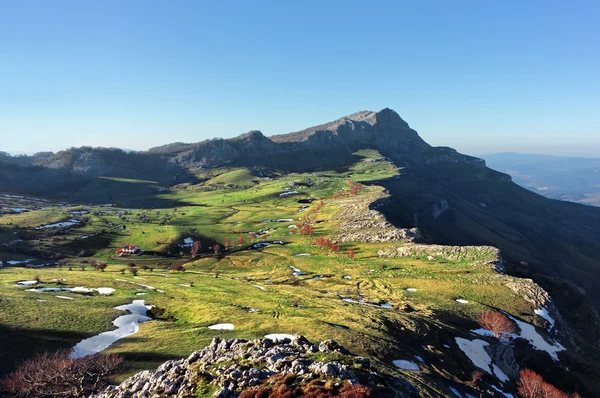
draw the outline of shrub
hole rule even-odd
[[[488,330],[497,338],[499,338],[506,335],[506,334],[515,332],[515,326],[512,320],[511,320],[505,315],[499,312],[493,311],[487,311],[480,314],[478,319],[479,323],[483,328]]]
[[[119,356],[112,354],[98,354],[81,358],[69,358],[70,351],[64,350],[54,353],[44,353],[24,362],[13,372],[0,381],[0,391],[4,392],[6,396],[27,398],[48,397],[79,397],[88,396],[93,392],[106,386],[106,377],[117,370],[123,359]]]
[[[532,370],[528,369],[522,369],[520,372],[520,379],[517,385],[517,390],[519,395],[524,398],[569,398],[569,395],[543,380],[541,376]],[[578,398],[579,394],[575,393],[570,396],[573,398]]]

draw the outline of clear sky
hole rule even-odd
[[[194,142],[217,136],[230,137],[257,128],[267,135],[299,130],[361,110],[395,109],[430,144],[451,146],[471,154],[511,151],[600,157],[600,2],[596,1],[357,1],[227,1],[87,0],[61,1],[0,0],[0,150],[18,154],[84,145],[143,149],[175,141]]]

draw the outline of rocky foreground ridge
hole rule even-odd
[[[194,352],[186,359],[167,361],[155,371],[143,371],[129,378],[119,385],[110,387],[92,398],[137,398],[211,396],[220,398],[233,397],[275,397],[287,394],[321,394],[313,396],[377,397],[392,396],[415,396],[416,390],[410,383],[401,378],[391,378],[378,373],[369,359],[352,355],[349,351],[332,340],[327,340],[314,345],[301,335],[274,341],[268,338],[255,340],[237,339],[223,340],[216,336],[210,345],[199,351]]]

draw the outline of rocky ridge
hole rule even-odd
[[[186,359],[166,361],[155,371],[144,371],[132,376],[117,386],[111,386],[104,391],[93,396],[93,398],[125,398],[182,397],[195,396],[200,386],[212,386],[214,390],[213,396],[222,398],[243,396],[243,390],[264,390],[272,392],[278,381],[285,380],[286,389],[311,385],[313,389],[327,389],[332,396],[337,396],[337,392],[355,388],[355,391],[378,391],[378,396],[390,396],[383,391],[388,388],[390,383],[401,387],[402,393],[409,395],[415,391],[406,380],[397,380],[378,374],[368,358],[351,355],[349,351],[332,340],[327,340],[314,345],[302,336],[294,336],[294,339],[287,338],[275,341],[267,338],[254,340],[238,339],[223,340],[216,336],[210,345],[199,351],[194,352]],[[318,359],[329,356],[336,359],[329,360]],[[358,397],[371,395],[354,395]]]
[[[383,192],[375,194],[371,194],[352,196],[340,199],[338,205],[342,210],[335,217],[339,221],[335,229],[335,236],[333,240],[336,243],[353,242],[414,242],[418,241],[422,238],[421,233],[418,228],[398,228],[392,225],[380,211],[370,208],[371,204],[378,202],[389,196]]]

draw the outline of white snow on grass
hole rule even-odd
[[[132,303],[115,307],[116,310],[127,311],[130,313],[118,317],[113,322],[117,329],[110,331],[101,333],[95,336],[83,340],[74,347],[70,358],[79,358],[95,354],[104,350],[118,340],[122,338],[136,333],[139,328],[138,324],[151,319],[146,315],[148,309],[153,307],[145,305],[144,300],[134,300]]]
[[[74,300],[74,298],[65,296],[61,296],[57,295],[54,297],[67,300]]]
[[[306,275],[305,272],[304,272],[297,268],[293,266],[291,266],[291,267],[293,271],[292,275],[295,276],[302,276]]]
[[[264,336],[265,339],[269,339],[275,341],[279,341],[287,339],[294,341],[296,338],[294,335],[290,334],[269,334]]]
[[[499,388],[494,385],[491,385],[491,387],[508,398],[514,398],[514,395],[509,393],[507,393],[503,391]]]
[[[7,264],[11,265],[15,265],[26,264],[30,262],[34,261],[34,259],[28,259],[24,260],[11,260],[7,261]]]
[[[468,304],[469,302],[468,300],[462,299],[456,299],[456,302],[462,304]]]
[[[55,227],[59,228],[72,226],[80,223],[80,221],[76,219],[72,219],[68,221],[44,225],[35,228],[38,229],[55,228]]]
[[[113,293],[116,289],[104,287],[98,288],[88,288],[79,286],[74,288],[60,287],[43,287],[28,289],[26,290],[39,293],[50,292],[59,292],[63,291],[68,292],[80,294],[84,294],[91,293],[96,291],[100,294],[105,295],[109,295]]]
[[[498,377],[501,381],[505,381],[509,379],[507,375],[502,370],[492,363],[492,359],[486,351],[484,347],[488,346],[489,344],[483,340],[477,339],[471,341],[460,337],[456,337],[455,340],[459,347],[471,361],[473,365],[485,371]]]
[[[208,329],[215,330],[234,330],[234,325],[230,323],[223,323],[221,324],[217,324],[209,326],[208,325]]]
[[[415,288],[407,288],[406,291],[411,292],[415,292],[418,290]]]
[[[471,330],[472,333],[482,336],[487,337],[494,337],[494,336],[492,332],[488,330],[483,328],[478,328],[480,329]]]
[[[565,349],[561,344],[557,342],[549,343],[536,331],[535,326],[525,322],[519,320],[507,314],[514,322],[516,322],[520,330],[519,336],[516,338],[522,338],[528,340],[533,347],[538,350],[545,351],[551,356],[554,361],[558,361],[558,357],[557,352],[565,350]]]
[[[71,211],[70,214],[75,216],[76,215],[83,215],[88,214],[88,211],[83,210],[81,211]]]
[[[30,210],[26,208],[11,208],[9,209],[18,214],[25,212],[27,212]]]
[[[79,286],[77,287],[72,288],[68,291],[70,291],[74,293],[90,293],[94,291],[95,291],[95,289]]]
[[[39,283],[37,280],[29,280],[27,281],[19,281],[18,280],[17,285],[24,286],[30,286],[35,285]]]
[[[158,292],[164,293],[164,291],[155,288],[155,287],[139,283],[126,280],[122,279],[114,279],[117,281],[124,282],[136,285],[150,290],[155,290]]]
[[[416,371],[420,370],[419,365],[411,361],[405,360],[395,360],[391,362],[397,367],[404,370]]]
[[[266,290],[263,286],[255,285],[253,286],[261,290],[266,291]]]
[[[542,309],[538,309],[534,310],[535,314],[536,314],[544,319],[549,322],[550,326],[549,328],[550,328],[554,327],[555,323],[554,319],[551,317],[548,311],[545,307],[540,308]]]

